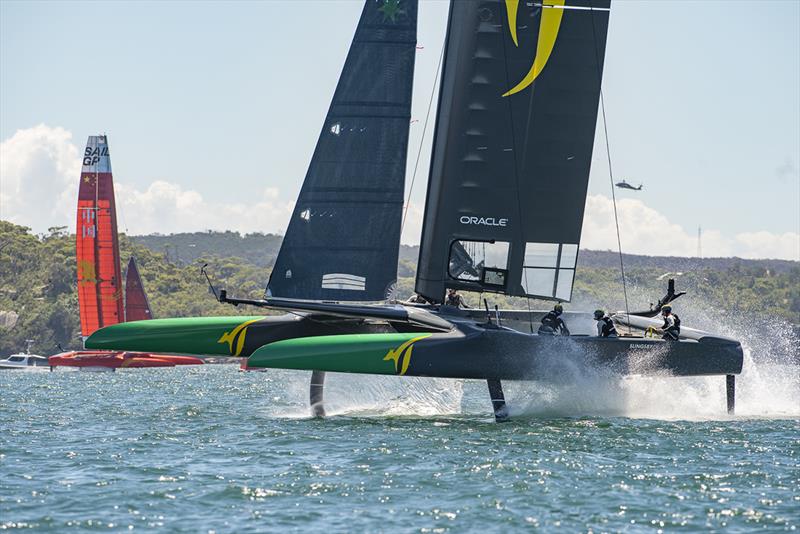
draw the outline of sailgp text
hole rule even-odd
[[[94,148],[87,146],[85,150],[83,161],[83,165],[86,166],[94,165],[98,163],[101,157],[109,157],[109,151],[107,146],[99,147],[94,147]]]

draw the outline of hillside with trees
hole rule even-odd
[[[216,303],[200,271],[205,263],[216,286],[227,288],[232,296],[261,298],[280,244],[280,236],[268,234],[240,234],[232,232],[202,232],[170,235],[120,236],[121,257],[124,266],[131,255],[135,256],[155,318],[209,315],[253,314],[259,311]],[[774,324],[779,329],[800,332],[800,263],[778,260],[667,258],[625,255],[628,301],[631,309],[645,308],[663,294],[667,278],[675,276],[679,288],[690,293],[679,301],[683,320],[710,329],[716,320],[724,319],[738,324],[743,317],[761,328]],[[26,339],[34,339],[33,352],[52,355],[60,344],[64,349],[81,347],[76,288],[74,235],[68,235],[63,227],[53,228],[41,235],[35,235],[27,228],[0,220],[0,356],[24,349]],[[590,310],[600,306],[611,310],[624,309],[625,305],[619,272],[619,257],[615,252],[581,251],[572,302],[568,308]],[[397,298],[404,299],[412,294],[418,247],[402,246],[400,256]],[[483,295],[504,308],[528,308],[527,300]],[[467,301],[473,306],[480,306],[479,294],[467,294]],[[533,309],[547,308],[551,303],[530,300]]]

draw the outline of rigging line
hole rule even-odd
[[[621,275],[625,305],[626,316],[629,316],[629,308],[622,250],[617,206],[614,185],[612,162],[610,151],[610,146],[604,100],[604,94],[602,88],[602,75],[600,69],[600,60],[595,23],[594,10],[590,10],[590,15],[592,19],[592,24],[593,40],[595,51],[596,66],[600,88],[599,94],[600,98],[600,107],[602,116],[608,166],[612,197],[615,224]]]
[[[426,135],[433,102],[436,92],[436,88],[441,82],[439,74],[440,74],[444,53],[446,46],[446,41],[442,47],[438,63],[432,88],[423,129],[422,136],[416,158],[414,169],[407,199],[403,214],[401,225],[401,237],[405,225],[410,204],[410,199],[413,191],[424,142]]]

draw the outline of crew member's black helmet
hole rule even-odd
[[[563,306],[559,303],[555,305],[553,310],[558,314],[564,313],[563,312]]]
[[[669,305],[663,305],[661,309],[662,314],[665,313],[671,313],[672,311],[672,307]]]
[[[594,311],[594,316],[595,320],[598,320],[603,318],[605,314],[604,310],[600,309],[598,309]]]

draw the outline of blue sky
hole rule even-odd
[[[108,133],[124,224],[133,233],[230,227],[244,231],[281,231],[299,189],[363,3],[347,0],[240,2],[30,2],[0,1],[0,139],[3,143],[0,216],[41,229],[58,224],[72,224],[72,150],[80,151],[88,134]],[[705,228],[708,254],[793,257],[800,245],[800,3],[792,0],[667,2],[617,0],[613,3],[604,84],[615,178],[646,184],[642,193],[619,192],[623,214],[623,245],[632,252],[692,254],[698,225]],[[444,33],[447,2],[421,1],[414,109],[409,159],[415,159]],[[609,183],[602,137],[597,140],[593,166],[584,245],[607,249]],[[403,242],[417,242],[428,164],[424,156],[412,198],[412,217]],[[50,199],[29,199],[20,184],[41,181],[28,188]]]

